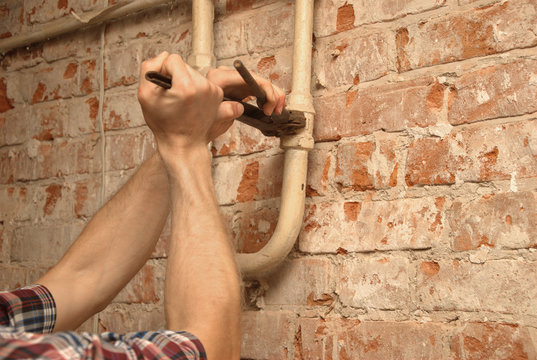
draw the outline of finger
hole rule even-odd
[[[231,121],[241,116],[244,111],[244,107],[241,103],[233,101],[225,101],[220,104],[218,111],[218,121]]]
[[[180,56],[176,54],[172,54],[167,57],[163,63],[161,72],[166,75],[171,76],[172,80],[172,88],[169,90],[174,90],[182,92],[186,90],[194,91],[192,85],[192,81],[191,74],[187,67],[187,65]]]
[[[284,107],[285,107],[285,94],[282,90],[277,87],[276,86],[277,100],[277,104],[275,110],[276,114],[281,115],[282,112]]]
[[[256,80],[260,86],[264,91],[266,95],[266,102],[263,106],[263,110],[266,115],[271,115],[278,104],[279,99],[274,88],[270,82],[265,79],[260,80],[262,81]]]
[[[168,51],[164,51],[157,56],[149,60],[142,62],[139,79],[140,85],[145,84],[143,85],[152,84],[152,83],[145,79],[145,74],[149,71],[154,71],[161,72],[163,64],[166,59],[169,55]]]

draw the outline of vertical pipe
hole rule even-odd
[[[192,39],[192,54],[188,57],[188,62],[191,66],[205,75],[210,68],[216,66],[216,59],[213,53],[214,41],[214,33],[213,29],[214,15],[214,5],[213,0],[192,0],[192,24],[193,28]]]

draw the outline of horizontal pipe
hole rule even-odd
[[[38,42],[46,40],[68,33],[75,31],[88,26],[95,25],[110,21],[133,13],[170,2],[172,0],[122,0],[104,9],[89,12],[79,15],[71,12],[70,16],[63,17],[33,30],[31,33],[21,34],[0,40],[0,54],[5,54],[10,50],[26,46]]]

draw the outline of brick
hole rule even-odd
[[[105,310],[98,314],[98,333],[109,331],[120,333],[125,333],[152,330],[166,329],[165,315],[161,306],[155,307],[149,307],[145,304],[110,304]]]
[[[43,63],[43,43],[38,43],[22,48],[14,49],[8,52],[2,63],[2,69],[8,71],[16,71],[34,66]]]
[[[4,78],[0,78],[0,113],[4,113],[14,108],[14,99],[8,96],[8,89],[7,87],[9,82],[9,77],[8,79]]]
[[[10,252],[11,261],[16,262],[26,262],[48,266],[53,265],[60,259],[81,232],[85,224],[77,222],[78,223],[58,224],[51,224],[27,225],[18,227],[13,230]]]
[[[138,304],[143,303],[162,303],[164,298],[164,289],[165,265],[160,262],[150,261],[143,266],[140,270],[120,292],[113,301],[115,303]]]
[[[179,24],[188,23],[191,19],[191,9],[187,9],[189,6],[185,3],[180,3],[173,6],[157,6],[138,13],[133,14],[119,21],[112,22],[107,26],[105,36],[106,45],[110,47],[116,47],[131,43],[148,39],[152,41],[157,37],[162,39],[166,42],[169,42],[170,38],[175,32],[169,29]]]
[[[82,31],[78,31],[65,34],[60,37],[51,39],[43,43],[42,58],[49,63],[62,59],[74,57],[78,57],[97,56],[101,46],[101,27],[96,27],[94,28],[86,28]]]
[[[128,128],[137,127],[145,125],[144,118],[139,104],[135,92],[129,92],[125,93],[122,93],[106,96],[104,103],[103,116],[104,126],[105,130],[127,129]]]
[[[63,123],[62,126],[67,136],[74,137],[82,135],[95,133],[99,130],[97,124],[99,112],[99,100],[97,95],[91,95],[86,97],[78,97],[64,101],[67,112],[67,117],[62,119]]]
[[[503,117],[516,116],[537,111],[537,104],[535,100],[537,96],[537,60],[522,60],[511,63],[492,66],[465,74],[456,80],[450,88],[448,108],[448,119],[451,124],[456,125]]]
[[[462,327],[452,339],[450,343],[450,349],[453,356],[458,359],[470,359],[474,360],[483,359],[531,359],[537,357],[537,346],[534,341],[535,333],[535,329],[512,324],[470,322],[462,325]]]
[[[36,282],[47,270],[46,268],[38,267],[35,266],[31,267],[27,267],[16,265],[0,264],[0,289],[4,290],[8,290],[17,289],[17,288],[30,285]]]
[[[213,141],[211,150],[214,156],[239,155],[243,155],[250,154],[278,147],[280,141],[275,137],[266,137],[258,130],[236,120],[228,131]]]
[[[156,145],[154,138],[151,132],[148,128],[144,127],[135,132],[123,133],[113,133],[106,136],[107,145],[106,156],[106,167],[107,171],[118,170],[126,170],[134,168],[138,166],[144,161],[148,159],[155,151]]]
[[[25,146],[12,149],[8,148],[0,149],[0,183],[6,184],[15,181],[35,180],[77,174],[89,174],[97,172],[101,169],[100,147],[99,145],[100,141],[97,136],[92,135],[70,140],[66,139],[56,139],[51,142],[41,142],[34,140],[27,142]]]
[[[412,321],[399,322],[385,321],[362,321],[352,318],[327,318],[326,320],[313,318],[300,318],[299,323],[299,330],[297,336],[297,349],[296,358],[302,359],[318,359],[327,360],[335,358],[340,359],[439,359],[444,358],[443,342],[447,339],[445,326],[438,323],[423,323]]]
[[[29,128],[27,122],[30,118],[30,110],[26,107],[19,107],[19,106],[14,109],[0,115],[0,146],[20,144],[27,140],[29,137]]]
[[[282,182],[283,154],[247,159],[249,161],[241,161],[241,159],[222,160],[214,163],[213,174],[214,182],[217,199],[220,205],[230,204],[238,202],[243,202],[254,201],[273,198],[280,196]]]
[[[509,193],[486,196],[470,201],[458,200],[454,202],[449,212],[449,221],[452,231],[452,248],[456,251],[477,249],[481,246],[511,249],[537,247],[537,235],[536,231],[537,225],[535,194],[528,192],[519,193]]]
[[[96,131],[96,121],[99,103],[96,97],[82,98],[77,97],[65,101],[57,100],[44,103],[39,103],[29,107],[18,106],[17,108],[4,114],[4,116],[0,115],[0,119],[3,119],[3,125],[0,125],[0,146],[5,145],[9,145],[22,144],[31,139],[42,141],[49,141],[66,136],[73,137],[89,134]]]
[[[254,253],[262,249],[271,238],[278,221],[279,211],[278,207],[276,203],[266,204],[258,202],[249,202],[240,207],[232,216],[232,227],[233,236],[237,245],[237,251],[243,253]]]
[[[338,280],[336,283],[336,291],[339,295],[340,300],[343,305],[359,308],[390,309],[391,310],[407,308],[409,304],[411,267],[408,260],[403,258],[389,257],[377,258],[346,259],[342,261],[338,273]]]
[[[168,52],[173,52],[181,55],[184,59],[188,59],[192,52],[192,23],[184,23],[186,24],[181,24],[177,27],[170,28],[171,36],[170,43],[166,45],[170,46],[171,51]]]
[[[320,0],[316,2],[315,12],[314,31],[315,37],[321,37],[332,34],[336,32],[345,31],[366,23],[374,23],[392,20],[412,14],[419,13],[439,8],[445,4],[445,0],[435,0],[413,1],[396,2],[389,0],[374,1],[364,0]]]
[[[24,7],[22,2],[18,1],[4,1],[0,7],[0,39],[8,38],[21,33],[24,23]]]
[[[338,140],[343,137],[369,134],[379,130],[392,132],[414,127],[425,127],[434,125],[440,120],[440,111],[443,105],[443,94],[445,86],[432,79],[422,79],[403,83],[367,87],[363,87],[343,93],[318,98],[315,102],[316,114],[314,132],[314,138],[319,141],[330,140]]]
[[[396,140],[388,139],[383,139],[376,142],[360,142],[340,144],[337,150],[335,174],[335,181],[341,191],[362,191],[376,189],[384,189],[396,186],[399,166],[394,149],[397,145]]]
[[[91,178],[77,181],[74,185],[74,191],[72,188],[74,207],[73,206],[75,218],[87,219],[92,217],[99,209],[102,205],[100,202],[100,195],[102,186],[100,177]]]
[[[442,235],[444,224],[445,198],[432,198],[404,199],[391,201],[339,202],[307,205],[303,227],[299,237],[299,247],[301,251],[312,253],[327,253],[366,252],[392,250],[425,249],[434,247],[438,240]]]
[[[503,52],[514,49],[531,47],[537,45],[537,36],[534,32],[537,21],[537,4],[532,0],[513,1],[511,0],[454,15],[415,24],[398,30],[396,38],[398,57],[397,63],[399,71],[405,71],[422,67],[445,63]]]
[[[535,129],[537,125],[534,121],[500,125],[493,127],[481,126],[452,133],[443,139],[423,138],[414,140],[409,146],[407,163],[406,182],[408,186],[423,185],[452,184],[458,179],[464,181],[487,181],[535,177],[537,173],[537,162],[534,155],[535,141]]]
[[[245,31],[247,42],[247,46],[248,52],[260,52],[289,45],[293,42],[294,37],[293,32],[293,23],[294,19],[293,12],[293,7],[289,4],[285,4],[279,8],[268,11],[262,11],[256,12],[253,16],[249,17],[245,25]]]
[[[221,59],[229,58],[247,54],[246,36],[243,30],[244,25],[243,21],[238,20],[234,18],[230,18],[214,23],[214,39],[215,37],[214,52],[216,58]]]
[[[418,307],[425,310],[486,311],[514,314],[526,314],[535,315],[537,311],[537,290],[533,284],[537,274],[535,264],[521,260],[503,260],[487,261],[482,264],[474,264],[468,261],[448,260],[416,262],[417,280],[416,294]]]
[[[133,176],[137,169],[128,169],[130,170],[110,171],[105,174],[105,201],[108,201],[112,196],[116,194],[123,185]]]
[[[141,64],[143,57],[143,44],[138,42],[134,42],[123,48],[118,48],[106,54],[104,62],[104,81],[106,89],[121,86],[132,85],[137,83]],[[129,56],[125,56],[124,54],[129,54]]]
[[[28,23],[45,23],[58,18],[68,15],[72,11],[73,11],[80,15],[85,11],[100,9],[104,8],[107,4],[107,1],[103,0],[89,0],[75,1],[63,0],[58,2],[54,2],[39,0],[27,0],[24,5]]]
[[[74,96],[87,94],[98,89],[96,71],[96,60],[84,60],[80,62],[73,60],[61,60],[52,67],[43,67],[24,74],[23,82],[27,85],[22,89],[25,89],[24,99],[32,104],[59,99],[69,98]]]
[[[388,44],[389,42],[388,33],[382,32],[370,34],[366,36],[360,36],[360,32],[352,32],[346,36],[335,39],[329,38],[321,38],[316,41],[316,48],[319,50],[314,53],[313,72],[317,78],[314,81],[317,87],[321,87],[329,89],[336,88],[342,86],[356,85],[361,82],[367,82],[381,77],[387,74],[389,69],[389,63]]]
[[[241,357],[247,359],[287,359],[288,354],[292,352],[294,348],[293,340],[295,333],[295,315],[287,311],[247,311],[242,313],[242,330]]]
[[[20,221],[44,219],[49,220],[68,219],[73,217],[74,195],[73,187],[66,183],[34,184],[31,183],[24,186],[2,186],[0,189],[0,199],[3,206],[0,209],[0,220]]]
[[[19,221],[30,220],[35,211],[30,199],[28,197],[28,190],[26,186],[0,186],[0,202],[3,206],[0,206],[0,221],[7,220],[17,220]]]
[[[268,305],[306,305],[310,306],[323,305],[330,305],[335,301],[335,297],[333,293],[334,287],[333,267],[329,259],[321,258],[300,258],[285,261],[282,266],[268,278],[268,288],[265,293],[265,303]]]
[[[328,179],[334,179],[334,167],[335,161],[332,153],[333,149],[332,145],[326,145],[317,143],[313,150],[308,153],[308,169],[306,191],[306,196],[311,197],[322,196],[327,195],[331,180]]]

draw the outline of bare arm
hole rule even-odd
[[[143,62],[142,73],[152,70],[172,76],[172,89],[163,90],[148,82],[142,80],[138,93],[146,121],[156,137],[159,151],[169,175],[172,215],[172,234],[169,246],[165,293],[165,308],[168,327],[173,330],[187,330],[199,337],[206,349],[209,359],[237,359],[240,355],[240,292],[239,277],[232,248],[221,220],[212,182],[210,153],[207,148],[207,142],[229,127],[233,119],[243,112],[241,104],[229,102],[222,103],[223,91],[184,63],[178,55],[167,56],[152,62]]]
[[[104,207],[99,210],[61,260],[36,283],[46,286],[51,292],[57,305],[57,320],[54,330],[59,331],[75,329],[91,316],[105,307],[140,269],[149,257],[161,232],[169,212],[169,195],[167,175],[159,156],[157,153],[139,168],[136,173]]]

